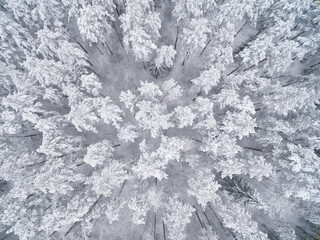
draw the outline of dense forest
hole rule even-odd
[[[0,0],[0,240],[178,240],[318,240],[320,233],[320,3],[312,0]]]

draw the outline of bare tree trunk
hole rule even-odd
[[[203,212],[203,213],[205,216],[210,226],[213,227],[213,225],[204,211]]]
[[[0,6],[4,11],[8,11],[7,10],[3,5],[0,5]]]
[[[226,75],[229,76],[236,71],[241,67],[241,63],[239,66],[228,74]]]
[[[248,68],[244,70],[243,71],[243,72],[247,71],[256,66],[257,66],[261,63],[267,60],[267,58],[262,59],[264,60],[259,61],[257,65],[253,65]]]
[[[99,52],[103,55],[104,55],[102,51],[97,47],[99,46],[94,45],[95,48],[98,49]]]
[[[189,53],[190,52],[187,52],[185,57],[182,63],[182,66],[184,66],[187,59],[188,59]]]
[[[80,42],[78,40],[77,43],[86,54],[88,54],[88,51],[81,45],[83,44],[78,43]]]
[[[276,235],[263,224],[261,223],[262,226],[269,232],[278,240],[281,240],[276,236],[278,235]]]
[[[97,73],[97,72],[90,68],[87,68],[98,76],[101,77],[101,75]]]
[[[205,46],[201,52],[200,55],[201,56],[206,49],[209,44],[210,43],[212,39],[210,39]]]
[[[77,225],[82,221],[76,221],[72,226],[66,233],[65,236],[67,236],[76,226],[77,228]]]
[[[154,240],[156,240],[156,214],[155,212],[154,221]]]
[[[307,232],[300,227],[298,226],[296,227],[299,229],[303,232],[310,237],[315,240],[317,240],[317,239]]]
[[[76,165],[78,167],[84,164],[86,162],[82,162]]]
[[[164,240],[166,240],[165,226],[164,221],[162,219],[163,227],[163,232]]]
[[[235,38],[237,36],[246,25],[248,22],[247,20],[243,25],[234,36]]]
[[[12,232],[10,233],[6,236],[0,240],[4,240],[13,234]]]
[[[28,165],[24,166],[25,167],[31,167],[37,165],[42,164],[48,161],[46,160],[42,161],[41,162]]]
[[[118,196],[120,196],[125,185],[127,181],[127,179],[125,179],[123,183],[119,193]]]
[[[105,43],[108,49],[111,54],[112,56],[113,54],[113,53],[109,46],[107,42],[105,40]]]
[[[179,33],[179,27],[177,27],[177,33],[174,45],[174,50],[176,50],[177,44]]]
[[[206,231],[207,229],[205,225],[206,224],[203,224],[200,218],[195,206],[192,206],[195,208],[195,212],[198,220],[202,228],[204,228]]]
[[[244,147],[247,149],[261,152],[265,152],[263,150],[255,148],[249,147]]]
[[[290,40],[294,40],[300,36],[304,33],[306,32],[304,31],[303,31],[297,35]]]
[[[218,217],[214,210],[209,203],[209,207],[213,212],[219,223],[226,234],[228,235],[227,232],[222,223]],[[230,232],[235,239],[237,239],[232,231],[230,229]]]
[[[320,62],[317,63],[312,65],[309,67],[311,68],[320,64]]]
[[[118,39],[120,44],[121,44],[122,48],[124,48],[124,46],[123,45],[120,37],[117,29],[113,21],[112,22],[113,28],[114,28]]]
[[[196,94],[198,95],[193,99],[191,100],[194,101],[202,94],[202,91],[200,91]]]
[[[93,68],[93,65],[90,61],[86,59],[86,60]]]

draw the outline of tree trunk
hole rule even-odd
[[[294,40],[300,36],[304,33],[306,32],[304,31],[303,31],[297,35],[290,40]]]
[[[117,29],[113,21],[112,22],[113,28],[114,28],[118,39],[120,44],[121,44],[122,48],[124,48],[124,46],[123,45],[120,37]]]
[[[78,43],[80,42],[78,40],[77,43],[86,54],[88,54],[88,51],[81,45],[83,44]]]
[[[255,148],[249,147],[244,147],[247,149],[261,152],[265,152],[263,150]]]
[[[105,40],[105,43],[108,49],[111,54],[112,56],[113,54],[113,53],[109,46],[107,42]]]
[[[99,46],[94,45],[95,48],[98,49],[99,52],[103,55],[104,55],[102,51],[97,47]]]
[[[234,36],[235,38],[237,36],[246,25],[248,22],[247,20],[243,25]]]
[[[179,29],[177,26],[177,33],[174,45],[174,50],[176,50],[177,44],[179,33]]]
[[[203,215],[204,213],[205,217],[207,220],[210,226],[213,227],[213,225],[204,211],[203,210]]]
[[[126,178],[123,183],[118,196],[120,196],[125,185],[127,181]]]
[[[155,212],[154,221],[154,240],[156,240],[156,214]]]
[[[239,66],[228,74],[226,75],[229,76],[236,71],[241,67],[241,63]]]
[[[206,49],[209,44],[210,43],[212,39],[210,39],[205,46],[201,52],[200,55],[201,56]]]
[[[164,221],[162,219],[163,227],[163,232],[164,240],[166,240],[165,226]]]
[[[77,225],[82,221],[76,221],[72,226],[66,233],[65,236],[67,236],[76,226],[77,228]]]
[[[188,59],[189,53],[190,52],[187,52],[185,57],[182,63],[182,66],[184,66],[187,59]]]

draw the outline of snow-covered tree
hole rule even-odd
[[[191,217],[194,210],[192,206],[182,202],[178,199],[178,195],[174,195],[174,196],[169,198],[167,203],[166,206],[166,211],[165,222],[167,227],[169,231],[168,237],[171,239],[182,240],[186,238],[186,233],[185,235],[184,230],[187,224],[190,223],[190,217]]]
[[[200,19],[192,19],[186,28],[183,29],[183,39],[186,45],[187,49],[189,49],[189,51],[195,51],[204,47],[205,47],[208,37],[206,35],[212,31],[207,27],[208,23],[207,19],[203,18],[198,18]]]
[[[159,33],[159,29],[161,26],[161,22],[157,13],[152,13],[150,10],[151,2],[148,0],[139,1],[135,0],[133,1],[128,1],[126,5],[126,13],[121,16],[121,26],[123,30],[124,34],[123,41],[125,47],[127,51],[131,50],[137,61],[149,61],[152,53],[158,48],[153,40],[157,40],[160,35]]]
[[[80,33],[83,37],[84,38],[93,43],[97,43],[102,42],[105,40],[105,31],[110,34],[111,28],[111,27],[108,22],[108,21],[110,17],[109,13],[106,11],[105,6],[96,4],[92,5],[89,4],[80,9],[79,16],[77,19],[77,23]]]
[[[196,197],[199,204],[205,209],[208,202],[214,202],[217,198],[218,200],[220,199],[216,192],[220,186],[219,185],[215,180],[214,182],[214,175],[211,174],[209,169],[200,169],[196,174],[196,176],[191,178],[188,180],[188,184],[190,188],[187,193]]]
[[[162,46],[161,48],[157,49],[157,56],[155,59],[155,65],[157,69],[165,68],[165,67],[169,68],[172,67],[173,63],[173,60],[176,54],[176,52],[173,47],[172,45],[168,46]]]
[[[88,163],[89,164],[93,167],[96,167],[97,165],[101,165],[105,162],[109,160],[110,160],[113,155],[114,149],[110,142],[108,140],[104,140],[101,142],[99,142],[95,144],[90,145],[87,149],[87,153],[84,157],[84,162]]]
[[[103,195],[108,198],[111,194],[113,189],[118,186],[120,187],[124,180],[126,180],[128,177],[126,170],[124,170],[125,165],[114,160],[110,160],[108,164],[105,165],[100,174],[95,174],[91,177],[88,180],[88,184],[92,184],[92,188],[96,193],[98,195]]]

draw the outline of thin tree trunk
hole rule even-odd
[[[39,133],[35,134],[31,134],[22,136],[15,136],[18,137],[31,137],[40,135],[43,133]]]
[[[193,99],[191,100],[194,101],[202,94],[202,91],[200,91],[196,94],[198,95]]]
[[[311,68],[320,64],[320,62],[317,63],[312,65],[309,67]]]
[[[204,228],[206,231],[207,229],[206,227],[205,224],[203,224],[197,211],[195,206],[192,206],[195,208],[195,212],[198,220],[202,228]]]
[[[247,71],[256,66],[257,66],[261,63],[267,60],[267,58],[262,59],[264,60],[259,61],[257,65],[253,65],[248,68],[244,70],[243,71],[243,72]]]
[[[4,11],[8,11],[7,10],[4,6],[0,5],[0,6]]]
[[[41,162],[28,165],[24,166],[25,167],[30,167],[41,164],[47,162],[47,160],[43,160],[45,161],[41,161]]]
[[[78,167],[84,164],[86,162],[82,162],[76,165]]]
[[[207,220],[210,226],[213,227],[213,225],[204,211],[203,210],[203,215],[204,213],[205,217]]]
[[[119,18],[120,16],[120,14],[117,7],[116,6],[116,11]]]
[[[296,227],[299,229],[310,237],[314,239],[314,240],[318,240],[315,238],[310,234],[298,226]]]
[[[205,46],[201,52],[200,55],[201,56],[206,49],[209,44],[210,43],[212,39],[210,39]]]
[[[247,149],[261,152],[265,152],[263,150],[255,148],[249,147],[244,147]]]
[[[93,65],[90,61],[86,59],[86,60],[93,68]]]
[[[72,226],[66,233],[65,236],[67,236],[76,226],[77,228],[77,225],[82,221],[76,221]]]
[[[115,148],[121,146],[121,144],[117,144],[112,147]]]
[[[124,48],[124,46],[123,45],[120,37],[117,29],[113,21],[112,22],[113,28],[114,28],[118,39],[120,44],[121,44],[122,48]]]
[[[154,240],[156,240],[156,214],[155,212],[154,221]]]
[[[239,66],[228,74],[226,75],[229,76],[236,71],[241,67],[241,63]]]
[[[90,68],[87,68],[98,76],[101,77],[101,75],[97,73],[97,72]]]
[[[303,31],[297,35],[290,40],[294,40],[300,36],[304,33],[306,32],[304,31]]]
[[[107,42],[105,40],[105,43],[108,49],[111,54],[112,56],[113,54],[113,53],[109,46]]]
[[[94,45],[95,48],[98,49],[99,52],[103,55],[104,55],[102,51],[97,47],[99,46]]]
[[[12,232],[10,233],[6,236],[0,240],[4,240],[13,234]]]
[[[162,219],[163,227],[163,232],[164,240],[166,240],[165,226],[164,221]]]
[[[257,65],[253,65],[249,67],[242,71],[244,72],[249,70],[256,66]]]
[[[53,204],[50,205],[44,209],[44,211],[48,210],[52,205]]]
[[[220,225],[226,234],[228,235],[227,232],[222,223],[218,217],[214,210],[209,203],[209,208],[212,210]]]
[[[278,240],[279,240],[278,236],[276,235],[264,225],[265,224],[259,223],[269,232]]]
[[[247,20],[243,25],[234,36],[235,38],[237,36],[246,25],[248,22]]]
[[[82,43],[81,45],[79,41],[77,41],[77,43],[86,54],[88,54],[88,52],[82,45]]]
[[[179,29],[177,26],[177,33],[174,45],[174,50],[176,50],[177,44],[179,33]]]
[[[262,33],[265,29],[266,28],[262,29],[256,34],[256,37]]]
[[[125,185],[127,181],[127,179],[125,179],[123,183],[119,193],[118,196],[120,196]]]
[[[302,239],[304,240],[308,240],[306,239],[299,234],[298,233],[294,233]]]
[[[185,57],[182,63],[182,66],[184,66],[187,59],[188,59],[189,53],[190,52],[187,52]]]
[[[101,194],[99,197],[91,207],[85,215],[87,215],[91,213],[91,212],[97,204],[99,200],[100,200],[103,195]]]

